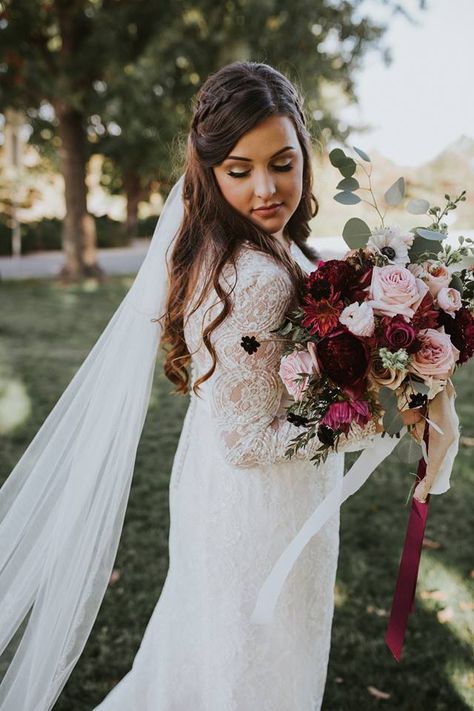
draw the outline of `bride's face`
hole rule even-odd
[[[270,234],[282,234],[285,226],[298,206],[302,195],[303,155],[293,123],[287,116],[273,116],[266,119],[242,136],[222,163],[213,168],[218,184],[225,199],[238,211],[248,217]],[[258,209],[276,205],[268,210]]]

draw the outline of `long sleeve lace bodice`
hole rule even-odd
[[[270,256],[245,247],[239,255],[236,263],[235,286],[231,296],[233,307],[231,314],[212,332],[211,338],[219,361],[213,374],[205,383],[209,406],[219,445],[226,461],[235,466],[244,467],[286,461],[285,452],[291,440],[303,430],[286,419],[281,407],[286,390],[278,372],[284,344],[271,331],[280,325],[293,299],[293,286],[285,269]],[[354,451],[372,445],[376,426],[371,422],[365,429],[354,427],[348,436],[340,438],[338,451]],[[209,296],[188,326],[187,337],[195,347],[199,338],[195,328],[199,323],[201,328],[217,315],[212,306],[202,321],[202,315],[209,307]],[[212,363],[203,344],[198,349],[195,372],[200,376]],[[316,436],[292,457],[310,459],[321,446]],[[240,345],[243,335],[256,337],[260,344],[255,353],[249,353]],[[195,318],[200,311],[201,317]]]

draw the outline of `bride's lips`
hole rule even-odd
[[[256,208],[252,211],[263,217],[269,217],[275,215],[278,210],[284,203],[275,203],[267,207]]]

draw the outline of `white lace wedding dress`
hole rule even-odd
[[[152,614],[132,668],[95,711],[317,711],[321,705],[325,685],[334,603],[334,590],[339,544],[339,514],[333,516],[301,553],[280,596],[273,621],[269,626],[252,624],[249,620],[261,586],[283,549],[343,473],[344,453],[330,455],[323,466],[315,467],[309,459],[318,443],[288,462],[283,455],[289,442],[300,430],[284,418],[284,389],[278,375],[281,341],[262,342],[256,353],[248,354],[240,344],[243,335],[262,336],[278,326],[292,298],[292,286],[286,271],[268,255],[256,252],[245,244],[238,256],[236,273],[231,267],[222,274],[232,284],[237,273],[233,312],[211,335],[219,360],[215,373],[201,387],[201,399],[192,393],[173,465],[170,483],[169,569],[162,593]],[[201,339],[203,328],[221,309],[214,291],[186,323],[185,336],[192,358],[192,382],[209,369],[211,358]],[[342,449],[361,449],[373,442],[373,426],[348,435]],[[308,272],[313,267],[296,245],[292,245],[292,257]]]

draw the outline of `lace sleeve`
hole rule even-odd
[[[286,461],[285,452],[292,439],[303,430],[277,414],[285,388],[278,373],[283,345],[270,331],[280,326],[292,296],[292,285],[288,276],[278,265],[262,264],[257,269],[254,261],[253,268],[239,273],[239,277],[232,295],[233,311],[211,335],[218,359],[210,391],[210,402],[212,419],[220,448],[226,461],[235,466],[247,467],[274,462]],[[359,430],[340,440],[339,451],[354,451],[370,445],[370,439],[365,439],[366,431]],[[293,457],[310,459],[321,445],[315,437],[308,445],[297,452]],[[255,336],[260,345],[254,353],[247,353],[240,343],[244,336]]]

